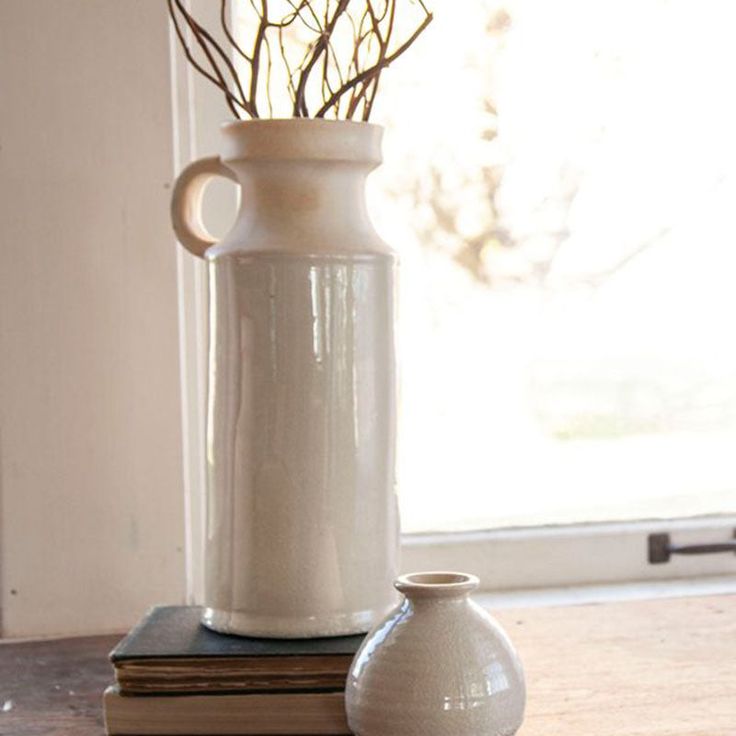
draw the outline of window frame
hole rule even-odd
[[[648,563],[648,538],[649,534],[669,532],[675,544],[713,543],[733,540],[736,527],[736,514],[676,519],[642,520],[509,528],[470,532],[405,534],[402,539],[402,570],[456,569],[474,573],[481,578],[481,591],[490,592],[670,580],[681,580],[734,574],[734,589],[736,589],[736,559],[729,553],[691,556],[674,556],[668,563],[652,564]]]

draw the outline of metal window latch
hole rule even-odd
[[[724,553],[736,553],[736,530],[733,531],[734,541],[719,543],[684,545],[672,545],[669,533],[650,534],[648,538],[648,559],[650,564],[656,564],[667,563],[672,555],[694,555]]]

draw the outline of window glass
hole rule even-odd
[[[734,336],[736,257],[736,98],[731,92],[736,55],[732,34],[736,12],[728,3],[542,1],[492,2],[434,0],[435,21],[424,38],[385,75],[373,118],[387,127],[384,166],[372,181],[371,200],[377,226],[402,256],[400,349],[402,372],[399,486],[404,531],[480,529],[500,526],[679,516],[736,511],[736,343]]]

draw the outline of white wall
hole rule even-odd
[[[181,602],[185,596],[184,539],[177,307],[177,255],[167,217],[173,166],[169,33],[165,3],[142,0],[1,0],[0,5],[0,481],[0,576],[3,635],[16,636],[121,630],[129,626],[152,602]]]

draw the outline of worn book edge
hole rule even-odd
[[[116,686],[106,688],[103,698],[106,730],[110,736],[240,736],[273,736],[287,734],[294,736],[347,736],[350,732],[347,725],[343,693],[309,693],[213,695],[123,695]]]

